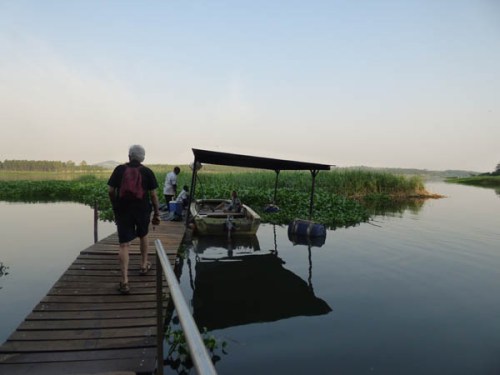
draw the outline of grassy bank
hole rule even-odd
[[[463,184],[476,186],[496,188],[500,188],[500,176],[474,176],[476,177],[462,178],[452,178],[446,179],[446,182]]]
[[[58,180],[66,181],[70,181],[91,175],[97,177],[104,178],[109,177],[111,171],[107,170],[98,171],[94,171],[91,173],[83,171],[49,171],[45,172],[39,171],[12,171],[0,170],[0,182],[11,181],[45,181],[49,180],[60,181]]]
[[[321,172],[316,179],[316,183],[313,219],[332,227],[353,225],[367,220],[376,209],[396,203],[405,206],[408,202],[428,195],[420,177],[404,177],[388,173],[352,170],[336,170],[328,172]],[[223,173],[204,170],[199,175],[196,192],[196,198],[213,198],[228,197],[231,190],[237,190],[243,202],[253,207],[262,217],[264,222],[286,224],[295,218],[308,218],[311,186],[311,176],[309,172],[282,172],[279,176],[276,204],[281,208],[280,213],[270,214],[263,212],[263,208],[273,200],[276,173],[272,172],[261,172]],[[110,172],[106,176],[98,175],[81,176],[72,180],[28,180],[0,181],[0,200],[33,202],[48,201],[75,201],[91,206],[97,201],[102,219],[112,219],[112,213],[107,195],[106,183]],[[185,169],[179,176],[178,185],[190,184],[191,174]],[[167,171],[157,171],[157,178],[160,185],[159,194],[162,198],[163,183]]]

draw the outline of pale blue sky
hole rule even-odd
[[[192,160],[191,147],[347,166],[399,167],[491,171],[500,160],[500,0],[312,1],[44,1],[0,0],[0,159],[72,160],[92,163],[108,160],[125,161],[129,145],[140,142],[146,149],[146,163],[187,163]]]

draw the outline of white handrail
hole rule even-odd
[[[171,297],[174,303],[184,334],[194,366],[198,374],[203,375],[216,375],[217,373],[203,341],[200,333],[195,323],[190,310],[184,298],[177,280],[166,255],[160,239],[155,240],[156,251],[163,270],[165,274]]]

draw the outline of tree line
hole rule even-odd
[[[84,160],[78,164],[72,161],[63,162],[61,161],[49,161],[27,160],[5,160],[0,162],[0,171],[31,171],[54,172],[83,171],[96,171],[104,169],[100,166],[88,165]]]
[[[494,171],[492,172],[480,174],[480,176],[500,176],[500,164],[499,162],[496,166]]]

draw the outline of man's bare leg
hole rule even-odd
[[[149,245],[148,241],[148,237],[147,235],[141,238],[140,237],[140,241],[141,261],[141,269],[145,270],[147,269],[148,259],[148,245]]]
[[[122,276],[122,281],[124,284],[128,284],[128,278],[129,256],[129,251],[130,243],[126,242],[128,243],[121,243],[119,246],[119,255],[120,265]]]

